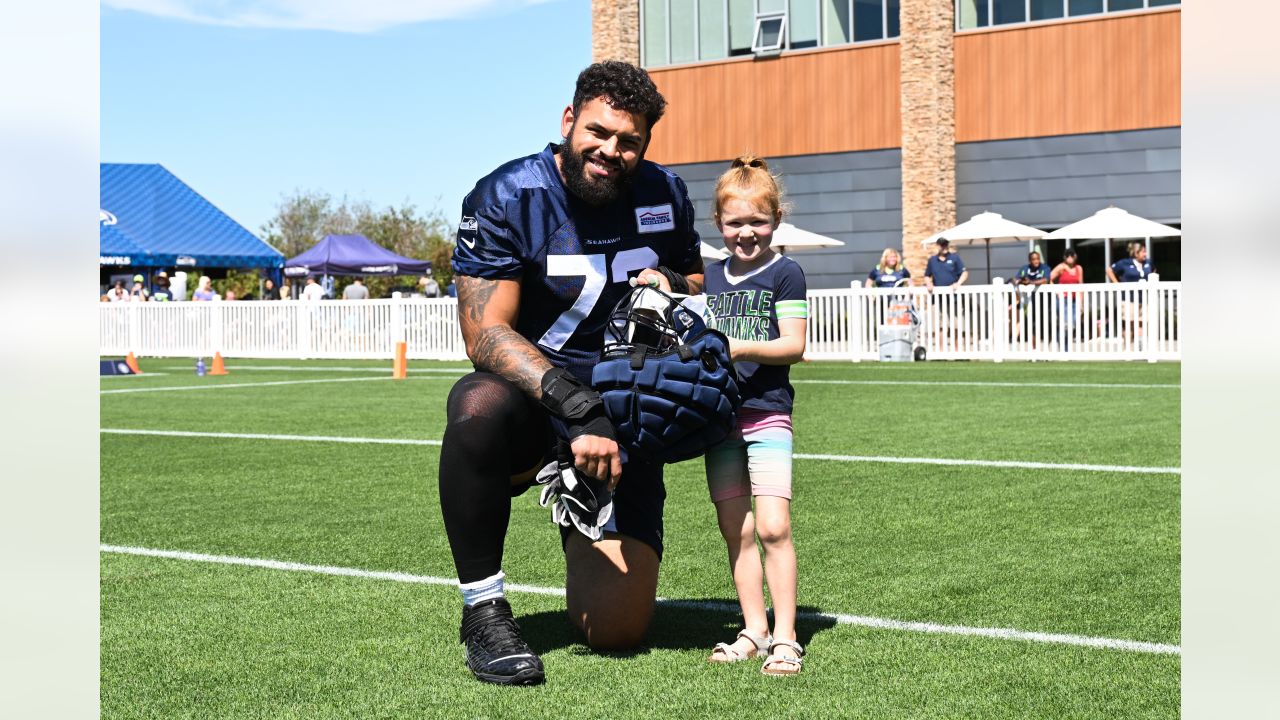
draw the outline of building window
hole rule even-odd
[[[670,20],[670,63],[691,63],[697,59],[697,49],[696,45],[697,35],[696,0],[668,0],[668,4]]]
[[[789,48],[794,49],[803,49],[819,46],[819,29],[820,25],[819,0],[791,0],[788,22],[788,32]]]
[[[1026,22],[1026,0],[992,0],[991,15],[993,24],[1003,24]]]
[[[646,67],[714,60],[757,52],[768,53],[896,38],[899,34],[899,0],[640,0],[641,65]]]
[[[955,0],[956,30],[966,30],[994,25],[1041,21],[1094,14],[1139,10],[1146,8],[1180,4],[1180,0]]]
[[[700,60],[715,60],[724,58],[728,56],[728,44],[727,3],[701,2],[698,6],[698,43]]]
[[[782,50],[786,25],[786,14],[773,14],[757,16],[752,49],[753,53],[778,52]]]

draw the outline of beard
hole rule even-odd
[[[586,171],[588,154],[575,151],[567,138],[558,146],[565,183],[571,194],[592,206],[603,206],[613,202],[630,189],[633,170],[626,169],[622,164],[609,161],[602,161],[608,166],[619,171],[610,177],[589,176]],[[570,137],[574,134],[571,130]]]

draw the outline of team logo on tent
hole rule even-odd
[[[118,221],[115,215],[103,209],[100,209],[100,224],[108,226],[117,224]]]

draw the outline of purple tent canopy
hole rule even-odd
[[[311,248],[297,256],[286,261],[284,272],[286,276],[325,275],[370,275],[381,276],[423,274],[429,272],[432,267],[430,262],[403,257],[374,243],[362,235],[329,235]]]

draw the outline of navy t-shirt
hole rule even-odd
[[[909,280],[910,276],[909,272],[905,267],[900,265],[897,270],[882,270],[878,265],[869,272],[868,279],[873,281],[875,287],[881,288],[894,287],[898,281],[905,279]]]
[[[708,309],[715,315],[717,329],[732,338],[756,341],[768,341],[780,338],[779,319],[807,319],[807,289],[804,274],[798,263],[783,255],[775,255],[767,264],[740,277],[731,277],[728,271],[729,259],[719,261],[706,268],[705,281]],[[795,392],[789,382],[789,365],[764,365],[754,362],[734,361],[745,409],[791,413]]]
[[[1050,276],[1050,270],[1046,264],[1042,263],[1038,268],[1034,268],[1028,263],[1018,272],[1016,276],[1018,280],[1027,280],[1032,282],[1042,280],[1048,280]]]
[[[1135,282],[1147,279],[1147,276],[1155,272],[1150,261],[1140,263],[1134,258],[1125,258],[1112,264],[1112,271],[1120,282]]]
[[[1118,281],[1122,283],[1136,282],[1146,280],[1148,275],[1155,272],[1149,260],[1141,263],[1134,258],[1125,258],[1113,263],[1111,268]],[[1122,293],[1122,300],[1142,302],[1144,297],[1139,291]]]
[[[592,206],[567,193],[555,162],[556,145],[549,145],[540,153],[506,163],[479,182],[463,201],[462,217],[451,265],[457,274],[488,279],[521,279],[520,311],[514,329],[537,346],[553,365],[567,368],[586,383],[602,349],[606,320],[617,303],[631,290],[627,281],[642,269],[664,266],[685,274],[701,268],[700,237],[694,228],[695,212],[682,179],[653,162],[642,161],[631,179],[630,190],[608,206]]]
[[[948,253],[945,259],[936,254],[928,258],[925,275],[933,278],[934,285],[943,287],[953,285],[958,281],[960,276],[966,269],[964,264],[956,253]]]

